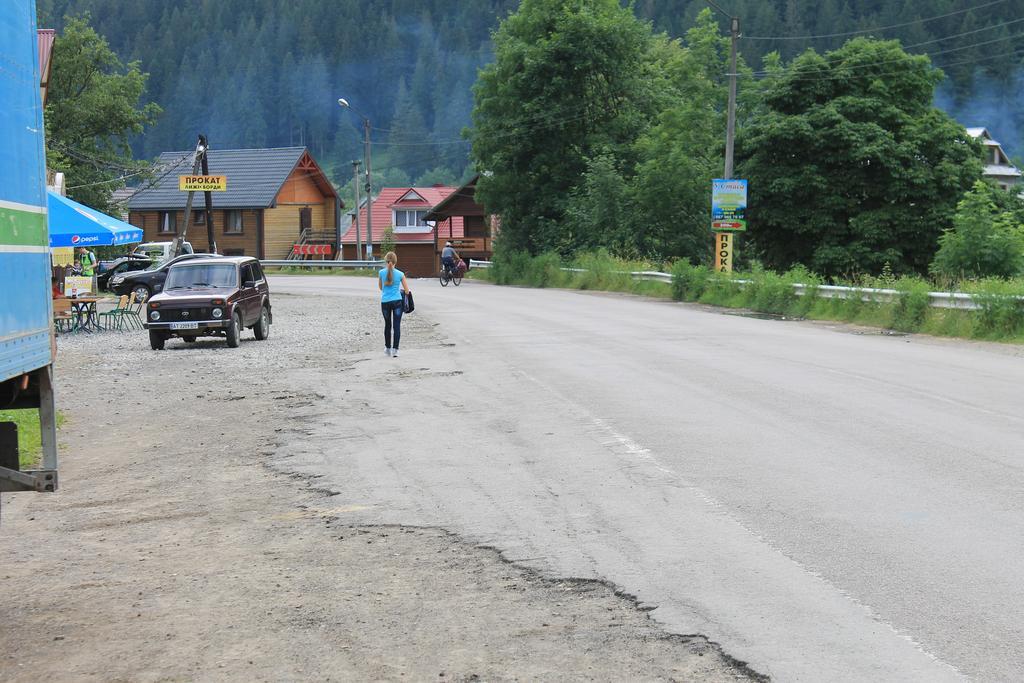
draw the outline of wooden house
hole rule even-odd
[[[436,269],[440,270],[440,253],[447,242],[451,242],[462,258],[468,263],[469,259],[490,260],[493,253],[493,232],[497,229],[498,222],[495,216],[488,215],[483,206],[475,200],[476,185],[479,178],[479,173],[433,207],[425,217],[426,222],[434,224],[435,254]]]
[[[295,251],[295,245],[323,245],[326,258],[336,255],[339,245],[342,202],[332,184],[305,147],[224,150],[210,149],[208,153],[209,174],[227,176],[227,191],[212,193],[214,238],[221,254],[253,256],[262,259],[285,259]],[[145,242],[173,240],[185,227],[186,192],[179,191],[178,176],[191,174],[191,152],[169,152],[161,155],[156,165],[157,180],[134,192],[128,201],[128,222],[143,229]],[[193,216],[186,238],[196,251],[209,251],[203,194],[196,192],[193,201]]]

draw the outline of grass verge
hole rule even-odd
[[[816,291],[824,284],[821,278],[800,266],[782,274],[755,267],[750,272],[719,275],[706,266],[694,266],[682,260],[671,267],[672,284],[634,280],[627,272],[665,270],[662,264],[617,259],[603,251],[581,255],[566,264],[556,253],[532,257],[523,253],[497,254],[491,269],[473,274],[498,284],[624,292],[732,308],[740,308],[792,317],[845,322],[906,332],[918,332],[941,336],[1024,344],[1024,279],[1007,280],[991,279],[949,284],[946,289],[924,279],[913,277],[874,278],[852,285],[875,289],[894,289],[901,293],[892,302],[883,301],[868,292],[848,298],[820,298]],[[931,291],[960,291],[973,294],[982,308],[974,311],[934,308],[928,304]],[[795,284],[804,284],[803,295],[798,294]]]
[[[38,409],[19,409],[13,410],[0,411],[0,422],[13,422],[17,424],[19,440],[19,461],[21,469],[27,469],[36,465],[41,455],[41,439]],[[57,416],[58,428],[64,423],[64,415],[59,412]]]

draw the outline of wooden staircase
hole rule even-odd
[[[303,229],[300,233],[299,239],[294,244],[295,248],[310,245],[332,245],[335,238],[335,231],[321,230]],[[298,251],[294,248],[285,256],[285,260],[304,260],[304,255],[295,252]]]

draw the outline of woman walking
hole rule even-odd
[[[384,328],[385,352],[387,356],[398,357],[401,332],[401,320],[404,309],[402,291],[409,294],[409,290],[405,274],[396,268],[398,258],[394,252],[388,252],[385,256],[386,267],[378,272],[378,285],[381,292],[381,309],[385,321]]]

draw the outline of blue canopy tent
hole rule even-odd
[[[141,242],[143,238],[142,229],[115,218],[109,216],[53,192],[48,191],[49,237],[50,247],[108,246]]]

